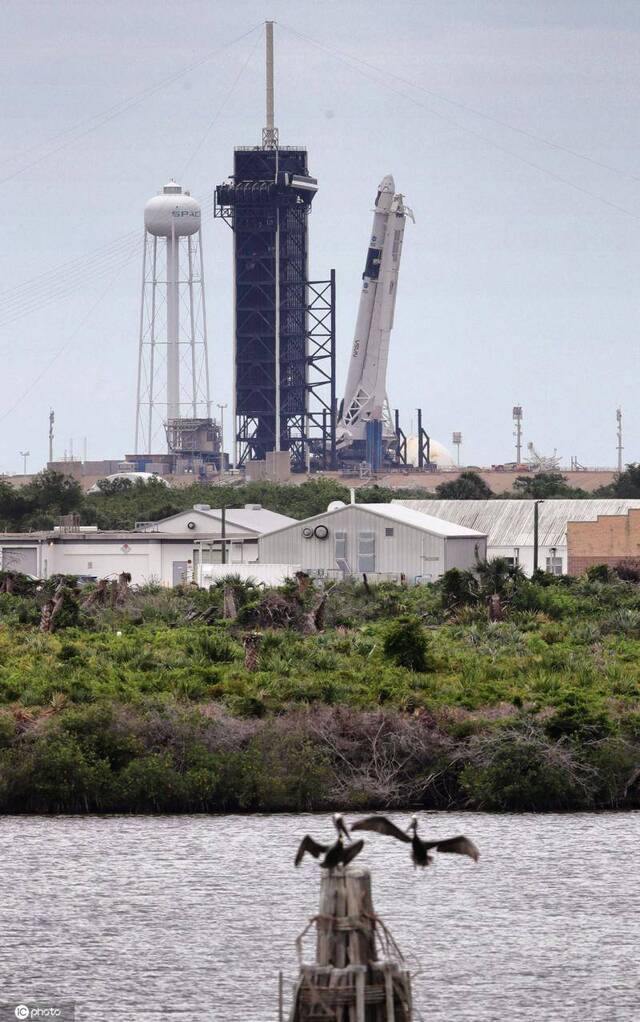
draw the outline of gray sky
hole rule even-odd
[[[471,0],[307,2],[89,2],[4,0],[0,71],[3,101],[0,123],[5,201],[0,308],[0,472],[20,468],[19,450],[30,450],[33,469],[45,462],[48,407],[57,410],[57,457],[73,438],[78,452],[86,435],[90,457],[121,457],[133,444],[143,205],[173,174],[203,202],[212,386],[216,401],[231,401],[231,232],[222,222],[209,220],[214,186],[231,174],[233,146],[258,144],[263,121],[263,47],[260,25],[268,16],[276,20],[276,118],[282,144],[306,145],[319,188],[310,222],[312,275],[322,277],[335,265],[338,283],[339,394],[344,383],[376,186],[390,172],[417,216],[407,227],[390,361],[389,396],[409,425],[415,406],[422,405],[430,435],[449,445],[452,430],[463,431],[465,464],[487,464],[512,459],[511,408],[517,402],[525,408],[525,440],[591,466],[615,463],[615,407],[621,402],[626,416],[626,460],[640,459],[640,412],[637,402],[640,239],[639,90],[640,4],[634,0]],[[158,83],[220,49],[194,70],[155,90]],[[62,298],[39,309],[32,306],[45,287]],[[55,277],[6,293],[50,270]],[[311,37],[325,48],[298,38],[290,29]],[[105,121],[107,111],[134,102]]]

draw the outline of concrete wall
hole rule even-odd
[[[173,584],[174,562],[187,562],[189,570],[192,566],[194,555],[193,544],[189,542],[164,542],[150,536],[140,540],[127,540],[122,538],[101,540],[67,539],[63,541],[30,540],[26,534],[24,540],[8,542],[0,540],[0,564],[7,568],[16,565],[16,557],[25,560],[24,550],[35,551],[34,568],[29,567],[29,572],[43,578],[58,574],[86,575],[98,578],[114,577],[123,572],[131,573],[133,585],[141,585],[154,581],[169,586]]]
[[[278,586],[283,584],[286,579],[294,577],[296,572],[300,570],[300,565],[278,564],[204,564],[196,570],[195,580],[202,588],[207,588],[218,580],[227,576],[238,576],[243,579],[250,580],[269,586]]]
[[[155,581],[165,585],[173,585],[173,562],[193,562],[193,545],[190,541],[166,543],[151,538],[133,543],[121,540],[79,541],[68,540],[46,548],[46,576],[57,573],[94,575],[101,578],[127,571],[131,574],[133,584],[140,585]]]
[[[596,564],[606,564],[614,566],[624,561],[640,561],[640,509],[630,509],[626,515],[612,516],[599,516],[596,522],[569,522],[567,528],[568,569],[570,574],[580,575],[589,567]]]

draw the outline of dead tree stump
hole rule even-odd
[[[411,981],[402,956],[389,932],[375,913],[372,898],[370,872],[357,866],[335,869],[321,877],[319,913],[312,920],[316,928],[316,965],[301,965],[289,1022],[312,1022],[322,1019],[338,1022],[412,1022]],[[383,958],[377,957],[380,948]]]
[[[246,634],[243,638],[245,657],[244,665],[247,670],[253,672],[258,670],[260,665],[260,648],[263,637],[261,633],[254,632]]]

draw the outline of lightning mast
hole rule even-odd
[[[274,79],[273,22],[266,22],[266,121],[259,146],[236,146],[232,177],[216,188],[214,216],[224,220],[234,232],[234,402],[233,409],[234,463],[239,467],[274,454],[286,454],[293,470],[305,472],[312,456],[326,463],[334,432],[335,277],[323,281],[309,280],[308,219],[318,184],[309,172],[306,148],[281,145],[274,117]]]

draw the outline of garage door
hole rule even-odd
[[[28,548],[13,547],[2,549],[2,570],[7,571],[19,572],[24,574],[37,575],[37,548]]]

